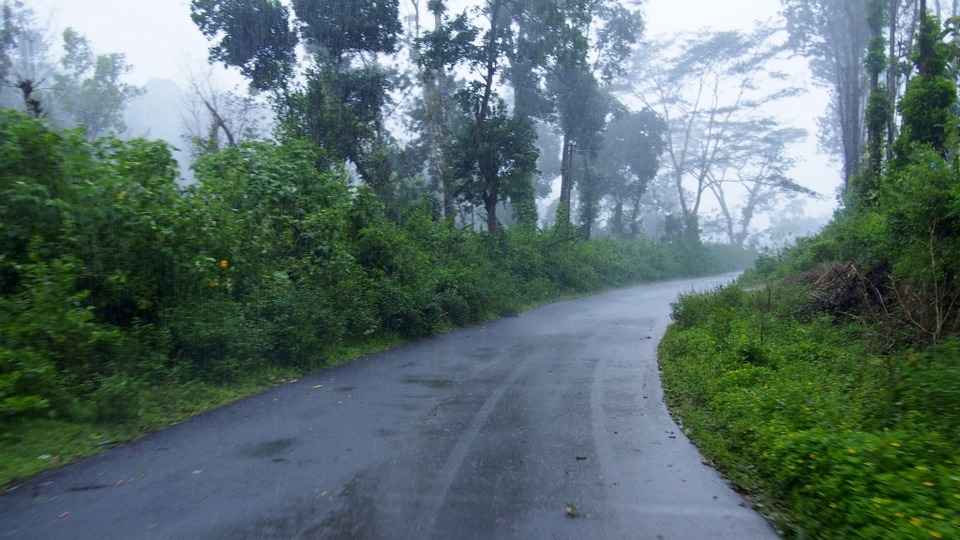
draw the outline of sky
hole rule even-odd
[[[189,0],[27,0],[42,21],[58,32],[69,25],[90,38],[98,52],[123,52],[134,67],[131,77],[132,83],[143,84],[153,79],[171,79],[183,85],[193,73],[203,74],[209,70],[206,64],[208,43],[189,18]],[[798,182],[822,194],[822,199],[807,204],[807,214],[827,216],[835,207],[835,193],[841,180],[840,165],[818,151],[816,137],[818,117],[822,115],[828,100],[826,91],[811,81],[805,58],[794,58],[783,66],[793,77],[793,84],[806,90],[803,96],[782,103],[770,111],[788,125],[805,129],[811,134],[807,142],[792,149],[800,161],[793,173]],[[780,0],[645,0],[648,37],[667,36],[709,28],[716,30],[750,29],[757,20],[769,20],[778,16]],[[218,78],[229,85],[241,82],[240,76],[219,71]]]

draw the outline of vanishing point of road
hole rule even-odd
[[[0,538],[88,539],[487,539],[776,539],[773,529],[708,466],[667,413],[660,383],[655,349],[669,322],[670,305],[682,292],[712,287],[730,277],[656,283],[548,305],[514,317],[428,339],[317,374],[201,416],[93,458],[37,477],[0,497]]]

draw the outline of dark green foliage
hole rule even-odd
[[[870,95],[865,112],[865,121],[867,132],[868,167],[855,182],[855,203],[869,203],[876,193],[876,181],[882,172],[885,138],[888,123],[892,120],[887,89],[880,87],[880,76],[887,66],[886,41],[882,34],[886,13],[886,0],[871,0],[868,12],[868,24],[873,37],[866,55],[865,65],[870,84]]]
[[[957,91],[955,82],[947,76],[946,70],[949,47],[941,41],[939,20],[931,15],[926,15],[922,19],[917,48],[914,59],[919,75],[912,79],[899,106],[903,121],[903,128],[897,147],[899,160],[908,159],[914,150],[913,145],[917,144],[928,145],[945,155],[949,139],[956,136],[956,117],[953,107],[957,100]]]
[[[367,163],[371,148],[375,145],[381,129],[382,113],[390,86],[389,75],[378,67],[352,69],[337,73],[330,68],[316,65],[307,74],[304,86],[289,93],[279,110],[282,129],[288,136],[310,140],[327,151],[329,158],[339,161],[349,159],[360,167],[362,176],[375,183],[376,178],[368,178]]]
[[[661,346],[661,363],[670,403],[701,450],[742,486],[752,491],[791,538],[953,538],[960,534],[960,439],[958,435],[960,341],[953,339],[922,354],[904,352],[886,356],[873,352],[871,335],[852,325],[837,325],[827,316],[801,322],[793,316],[807,300],[803,292],[786,287],[747,293],[734,285],[707,295],[685,297],[675,308],[676,323]]]
[[[900,105],[904,125],[898,145],[899,156],[909,155],[911,149],[908,145],[912,142],[927,144],[943,152],[947,144],[948,135],[956,128],[956,117],[951,108],[956,101],[956,84],[946,77],[918,77],[912,80]]]
[[[393,53],[397,44],[398,35],[402,33],[402,26],[399,19],[399,0],[293,0],[294,12],[303,25],[302,34],[308,42],[324,49],[329,57],[337,62],[345,53],[361,52],[374,53]]]
[[[210,49],[210,59],[214,62],[221,62],[228,66],[238,67],[251,82],[252,87],[259,90],[269,90],[279,88],[292,76],[296,57],[297,35],[291,27],[289,9],[278,0],[191,0],[191,17],[203,34],[209,39],[219,39],[218,43]]]
[[[760,290],[748,293],[735,286],[707,295],[685,298],[675,309],[677,323],[661,347],[664,377],[672,402],[700,447],[741,485],[756,492],[789,534],[802,538],[960,538],[960,393],[960,170],[953,152],[956,146],[955,83],[945,75],[945,51],[935,18],[925,17],[915,59],[918,72],[900,105],[904,124],[894,160],[881,167],[882,108],[876,91],[866,114],[871,134],[871,170],[860,175],[856,197],[822,233],[777,256],[763,258],[744,281]],[[876,77],[882,64],[868,57],[868,67]]]
[[[613,201],[612,231],[616,236],[636,235],[640,219],[640,203],[650,183],[660,170],[660,162],[665,146],[664,138],[667,131],[666,123],[652,110],[646,109],[639,112],[619,112],[607,126],[600,152],[597,159],[597,173],[600,183]]]
[[[458,94],[463,118],[452,145],[448,149],[455,177],[461,179],[456,187],[456,194],[460,199],[478,206],[495,207],[499,202],[530,188],[529,177],[536,169],[538,154],[536,146],[536,133],[530,121],[510,115],[505,104],[500,99],[494,103],[487,119],[483,123],[470,122],[470,116],[481,106],[482,88],[472,87]]]
[[[196,184],[183,191],[175,185],[176,167],[165,144],[140,140],[101,139],[91,144],[78,132],[56,133],[21,114],[5,110],[0,113],[0,306],[0,424],[44,417],[67,421],[136,422],[157,405],[147,397],[151,389],[242,380],[244,374],[269,368],[301,371],[322,366],[344,346],[419,336],[505,314],[560,295],[703,271],[730,270],[743,263],[733,254],[707,249],[700,254],[701,266],[680,259],[670,246],[640,240],[558,244],[553,237],[525,228],[492,237],[435,222],[429,207],[411,205],[391,220],[380,198],[368,188],[349,188],[345,172],[324,166],[333,161],[313,143],[295,139],[282,143],[252,142],[202,156],[195,166]],[[515,166],[502,161],[502,171]]]

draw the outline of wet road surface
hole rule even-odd
[[[429,339],[327,371],[205,415],[75,465],[37,477],[0,498],[0,538],[180,539],[367,538],[455,539],[492,538],[539,539],[732,539],[777,538],[772,529],[707,466],[671,419],[663,403],[656,360],[656,346],[668,323],[670,304],[681,292],[715,286],[722,278],[657,283],[545,306],[515,317]]]

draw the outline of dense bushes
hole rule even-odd
[[[662,344],[661,357],[665,384],[674,408],[703,450],[736,481],[761,497],[786,531],[800,538],[960,538],[960,431],[957,424],[960,401],[960,163],[927,145],[917,144],[877,178],[875,197],[852,201],[823,232],[778,255],[763,257],[741,282],[751,293],[734,286],[708,295],[687,297],[675,309],[676,324]]]
[[[0,113],[0,379],[0,423],[40,418],[116,421],[135,420],[149,404],[142,401],[144,389],[196,380],[226,382],[268,365],[303,370],[320,365],[340,346],[390,336],[417,337],[520,309],[524,305],[565,294],[696,272],[733,269],[740,253],[703,252],[697,266],[679,258],[671,246],[642,241],[565,242],[548,233],[514,230],[493,238],[434,222],[427,208],[411,208],[398,220],[388,219],[378,198],[365,188],[351,188],[345,172],[317,167],[330,161],[315,147],[305,142],[251,143],[202,157],[195,167],[197,184],[183,190],[176,184],[176,166],[163,143],[106,139],[90,144],[77,132],[56,133],[22,115],[5,110]]]
[[[862,538],[919,539],[960,537],[960,363],[960,340],[953,339],[923,352],[878,353],[865,329],[850,322],[840,323],[830,315],[810,315],[805,308],[806,294],[792,287],[746,292],[734,286],[706,295],[685,297],[676,307],[676,322],[661,346],[661,366],[670,403],[699,447],[739,484],[754,492],[789,535],[804,538]]]

